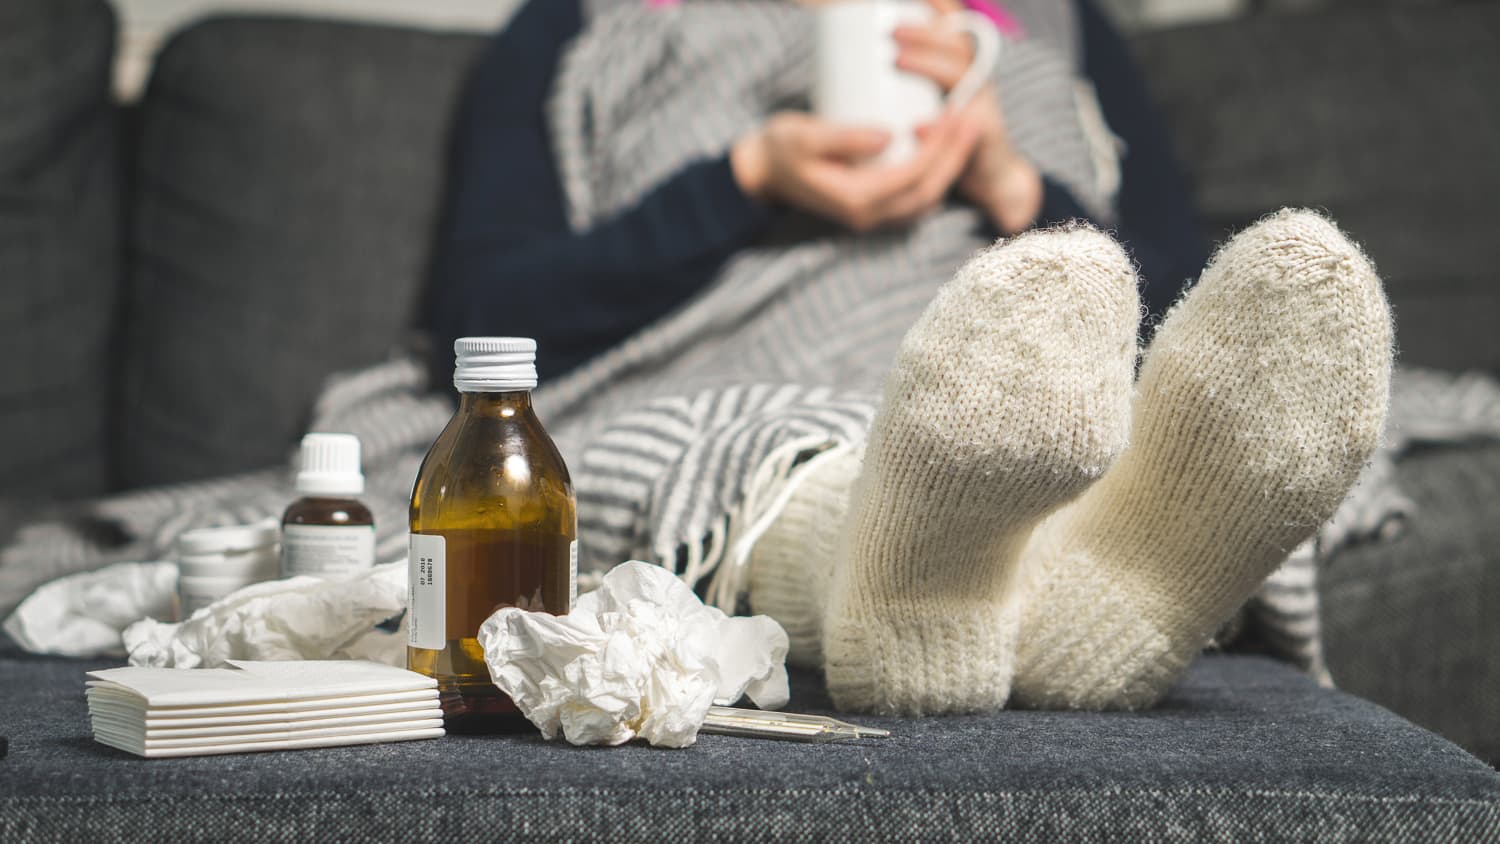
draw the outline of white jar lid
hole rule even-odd
[[[279,522],[272,517],[249,525],[205,528],[188,531],[178,536],[176,544],[179,553],[185,555],[202,555],[249,551],[274,545],[279,539]]]

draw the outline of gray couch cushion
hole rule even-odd
[[[33,498],[81,496],[105,491],[108,482],[107,427],[110,417],[111,337],[119,280],[119,191],[116,177],[115,122],[108,89],[116,26],[109,8],[102,0],[6,0],[0,4],[0,291],[0,491],[0,495]]]
[[[126,330],[119,449],[124,481],[131,486],[183,480],[273,464],[285,459],[307,422],[313,400],[328,374],[377,362],[402,340],[413,319],[435,221],[449,121],[462,79],[483,38],[325,22],[258,18],[209,20],[176,35],[160,55],[141,108],[132,244],[132,287]]]
[[[1500,776],[1447,742],[1363,700],[1321,688],[1282,664],[1256,657],[1205,657],[1158,709],[1135,714],[1016,712],[920,720],[861,719],[893,730],[892,739],[855,745],[805,745],[709,735],[683,752],[639,747],[577,749],[530,735],[448,738],[410,744],[146,762],[88,740],[80,663],[0,659],[0,733],[10,736],[10,757],[0,761],[0,840],[180,839],[241,840],[908,841],[912,840],[1143,841],[1474,841],[1500,828]],[[829,705],[814,676],[795,677],[792,704],[799,711],[824,711]]]
[[[1411,9],[1354,10],[1303,16],[1279,16],[1154,33],[1137,38],[1134,45],[1196,183],[1202,209],[1218,236],[1286,203],[1326,208],[1369,252],[1385,279],[1396,313],[1403,361],[1446,368],[1500,367],[1500,333],[1493,324],[1500,311],[1500,236],[1500,100],[1493,81],[1500,79],[1500,3],[1464,3]]]
[[[1420,509],[1396,541],[1349,549],[1328,560],[1319,575],[1326,652],[1330,669],[1340,687],[1380,703],[1445,736],[1492,763],[1500,763],[1500,650],[1496,650],[1500,600],[1500,443],[1418,452],[1399,465],[1400,484]]]

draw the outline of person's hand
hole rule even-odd
[[[1014,234],[1031,226],[1040,210],[1043,188],[1038,170],[1011,146],[996,91],[988,85],[953,115],[980,136],[958,182],[960,193],[985,211],[1003,234]],[[974,49],[967,34],[943,23],[940,15],[963,8],[957,0],[927,0],[939,16],[930,26],[901,25],[892,34],[898,46],[897,67],[930,78],[946,92],[956,86],[971,65]]]
[[[881,130],[837,126],[804,112],[783,112],[772,116],[761,128],[736,142],[729,157],[737,181],[747,194],[760,200],[782,202],[833,220],[857,232],[908,222],[938,207],[970,160],[980,135],[977,124],[948,115],[926,127],[917,152],[907,161],[887,166],[868,162],[889,143],[889,135]]]

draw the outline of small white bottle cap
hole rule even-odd
[[[301,467],[296,479],[296,491],[302,495],[323,496],[349,496],[362,494],[366,485],[361,471],[360,444],[356,436],[349,434],[323,433],[311,433],[304,436],[301,445]]]
[[[459,392],[503,392],[532,390],[537,386],[537,376],[535,367],[536,343],[534,339],[511,337],[468,337],[456,340],[454,347],[456,358],[454,385]]]

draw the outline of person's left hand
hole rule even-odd
[[[1039,171],[1012,147],[994,86],[986,86],[955,112],[959,120],[976,128],[980,137],[957,184],[961,194],[987,213],[1001,233],[1012,234],[1028,229],[1041,209],[1042,187]],[[896,28],[893,35],[898,47],[897,67],[930,78],[946,93],[958,84],[973,60],[974,48],[967,34],[942,22],[942,15],[963,9],[959,0],[927,0],[938,16],[931,25],[907,25]],[[919,135],[930,130],[919,128]]]

